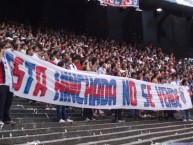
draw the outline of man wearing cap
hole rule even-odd
[[[9,91],[11,90],[9,89],[10,81],[9,70],[8,72],[6,61],[4,59],[4,52],[6,44],[5,42],[0,42],[0,123],[1,125],[5,123],[5,124],[9,124],[14,125],[15,123],[16,122],[12,121],[9,115],[9,113],[13,98],[13,93]]]

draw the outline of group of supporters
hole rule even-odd
[[[125,77],[150,82],[164,84],[181,85],[186,86],[191,98],[192,92],[193,79],[192,75],[193,69],[193,60],[186,58],[177,61],[174,54],[164,54],[161,48],[157,46],[153,46],[150,42],[146,45],[139,41],[133,41],[132,44],[110,40],[104,40],[82,34],[78,35],[69,30],[40,27],[33,31],[32,26],[10,21],[8,22],[0,22],[0,119],[1,123],[13,124],[16,123],[9,118],[9,111],[12,101],[13,95],[9,90],[9,85],[6,80],[7,78],[5,65],[3,60],[4,54],[4,50],[11,48],[15,51],[19,51],[36,59],[41,59],[63,68],[73,70],[77,70],[93,72],[98,74],[102,74]],[[73,122],[68,115],[68,106],[57,106],[57,117],[59,122]],[[104,112],[101,110],[83,109],[83,115],[87,121],[93,120],[99,116],[105,116]],[[130,116],[136,118],[150,117],[151,112],[143,110],[130,110]],[[171,118],[175,119],[174,116],[174,111],[165,111],[163,112],[159,111],[155,113],[159,120]],[[111,112],[115,117],[115,121],[122,122],[122,110],[112,110]],[[184,113],[184,121],[191,121],[188,109]],[[44,109],[49,109],[53,107],[51,104],[46,104]]]

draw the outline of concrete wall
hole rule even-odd
[[[143,30],[143,34],[144,42],[147,43],[150,41],[154,44],[157,44],[157,29],[156,18],[154,16],[152,11],[144,11],[142,12]]]
[[[124,9],[112,7],[108,7],[108,32],[110,38],[122,41],[122,40],[127,41],[129,41],[133,38],[131,38],[134,33],[138,35],[138,36],[142,36],[143,31],[142,30],[142,17],[141,12],[136,12],[134,8],[130,8]]]
[[[91,35],[96,36],[100,38],[107,38],[108,36],[108,28],[107,13],[107,9],[106,7],[102,7],[98,5],[94,4],[91,4],[87,5],[87,6],[85,22],[85,28],[86,32],[90,34]]]
[[[177,57],[185,57],[189,56],[192,50],[190,47],[193,46],[191,41],[192,37],[193,30],[192,25],[192,20],[188,21],[186,17],[181,17],[170,15],[164,12],[159,14],[155,14],[155,12],[151,11],[143,11],[143,33],[145,42],[152,41],[152,43],[161,45],[165,52],[169,52],[169,53],[173,51],[175,52]]]

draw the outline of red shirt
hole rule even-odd
[[[81,62],[78,62],[75,64],[78,70],[83,70],[83,68],[80,63]]]
[[[4,62],[0,62],[0,84],[5,84],[5,71],[3,63]]]

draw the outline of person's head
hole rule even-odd
[[[138,79],[142,77],[142,73],[143,74],[141,70],[139,70],[138,72],[137,70],[137,75]]]
[[[20,38],[15,38],[13,41],[14,44],[16,45],[20,45],[21,43],[19,39]]]
[[[99,64],[99,66],[105,68],[106,66],[104,61],[100,61]]]
[[[159,72],[155,72],[153,75],[152,80],[154,79],[158,79],[160,75]]]
[[[137,79],[137,74],[134,72],[131,73],[131,78],[136,79]]]
[[[33,56],[34,53],[32,48],[28,48],[26,51],[26,54],[30,56]]]
[[[44,53],[44,50],[42,48],[38,48],[37,54],[41,57],[43,57]]]
[[[61,67],[65,67],[65,62],[63,61],[59,61],[61,62],[58,62],[57,66]]]
[[[75,55],[72,60],[74,62],[72,63],[78,64],[76,63],[80,63],[81,59],[82,58],[78,55]]]
[[[144,77],[147,77],[145,78],[149,77],[149,72],[147,71],[148,72],[144,72]]]
[[[70,58],[65,62],[69,64],[69,65],[73,63],[72,60],[72,58]]]
[[[4,50],[6,46],[6,42],[0,42],[0,51]]]
[[[97,57],[93,57],[91,63],[92,61],[92,65],[98,65],[99,63],[99,59]]]
[[[166,79],[164,77],[160,78],[161,85],[162,84],[166,83]]]
[[[44,60],[46,61],[50,61],[50,57],[49,57],[48,53],[44,53]]]
[[[62,56],[62,57],[64,61],[68,61],[70,58],[70,57],[69,53],[64,53]]]
[[[50,54],[50,60],[53,61],[55,60],[56,56],[54,54]]]
[[[123,63],[122,66],[122,70],[126,70],[127,68],[127,64]]]
[[[58,60],[60,57],[60,52],[58,51],[54,51],[53,53]]]
[[[115,73],[118,73],[118,69],[116,64],[114,63],[112,64],[111,65],[111,71]]]
[[[168,80],[169,85],[172,81],[172,78],[170,76],[168,79]]]
[[[183,86],[187,86],[188,84],[188,83],[187,79],[183,79],[181,83]]]

